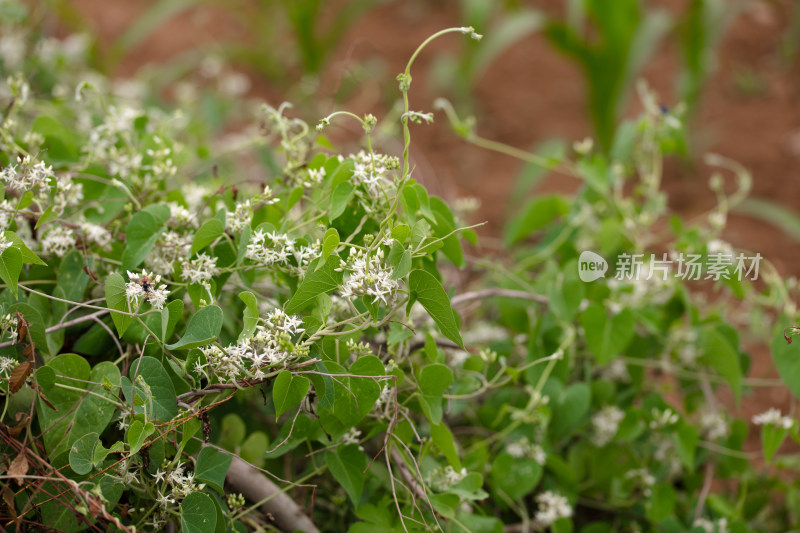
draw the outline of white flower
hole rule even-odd
[[[7,248],[11,247],[13,243],[8,239],[6,238],[4,233],[0,233],[0,254],[2,254]]]
[[[174,202],[168,204],[170,209],[170,217],[167,222],[168,227],[193,226],[197,226],[197,221],[195,215],[187,209],[180,205]]]
[[[16,367],[18,363],[15,359],[3,356],[0,356],[0,374],[4,374],[6,376],[10,375],[10,372]],[[16,339],[14,338],[12,341]]]
[[[351,272],[345,280],[340,293],[341,297],[348,299],[363,296],[373,296],[372,303],[381,302],[385,305],[389,305],[389,299],[394,300],[394,296],[400,285],[399,281],[391,278],[392,269],[383,266],[384,254],[382,249],[378,248],[373,255],[369,255],[362,250],[352,248],[345,268]]]
[[[63,257],[70,250],[74,247],[76,241],[73,230],[63,226],[56,225],[46,233],[41,241],[41,245],[43,250],[48,253],[53,253],[59,257]]]
[[[611,363],[601,370],[601,376],[609,381],[622,382],[626,382],[630,381],[630,375],[629,375],[626,363],[620,359],[614,359]]]
[[[140,276],[130,271],[126,272],[130,280],[126,285],[126,298],[131,308],[135,308],[139,306],[140,300],[144,297],[156,309],[162,309],[170,292],[168,290],[166,285],[162,284],[156,288],[156,285],[161,281],[161,276],[143,270]]]
[[[170,495],[163,495],[158,489],[157,491],[158,497],[157,495],[156,501],[161,507],[166,508],[171,504],[175,503],[175,498]]]
[[[794,424],[794,420],[791,418],[786,416],[782,416],[780,410],[776,408],[770,408],[769,410],[753,417],[752,422],[756,425],[772,425],[780,427],[784,429],[791,429]]]
[[[164,305],[169,294],[170,293],[167,289],[166,285],[162,285],[155,289],[151,288],[147,295],[147,299],[155,309],[163,309]]]
[[[182,265],[182,271],[181,278],[191,283],[197,283],[209,280],[220,272],[216,265],[218,258],[209,256],[204,253],[199,253],[195,259],[190,262],[185,261]]]
[[[611,441],[618,431],[620,422],[624,419],[625,414],[622,410],[615,406],[605,406],[592,417],[592,424],[594,429],[594,433],[592,437],[592,443],[599,447],[604,446]]]
[[[679,415],[669,408],[661,411],[654,407],[651,411],[653,418],[649,425],[651,429],[657,429],[676,424],[680,419]]]
[[[706,411],[701,414],[700,425],[709,440],[715,440],[727,436],[729,432],[729,428],[727,422],[720,412],[710,411]]]
[[[232,232],[240,232],[245,226],[250,225],[252,218],[252,211],[249,199],[248,200],[241,203],[237,203],[233,213],[228,212],[226,215],[226,225]]]
[[[55,178],[52,166],[48,166],[43,161],[33,164],[30,156],[25,156],[18,167],[14,165],[6,166],[0,173],[0,180],[4,181],[9,189],[21,192],[29,191],[42,186],[49,186],[51,178]]]
[[[536,520],[547,527],[560,518],[568,518],[572,516],[573,510],[566,497],[551,491],[547,491],[536,496],[536,501],[538,505],[538,510],[535,516]]]
[[[84,234],[86,241],[95,243],[102,248],[107,248],[111,241],[111,233],[103,226],[84,221],[80,223],[81,230]]]
[[[362,432],[354,427],[342,436],[342,444],[346,445],[351,444],[358,444],[360,436],[361,436]]]

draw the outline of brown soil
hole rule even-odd
[[[784,61],[779,52],[792,5],[791,0],[751,1],[747,12],[736,19],[721,42],[717,69],[707,85],[695,129],[696,152],[712,151],[740,161],[754,176],[753,196],[767,199],[790,209],[800,210],[800,188],[794,186],[800,172],[800,60]],[[581,72],[553,50],[541,35],[532,35],[512,47],[490,67],[474,89],[480,135],[526,149],[553,136],[575,141],[592,133],[587,118]],[[522,164],[504,156],[468,147],[452,133],[443,115],[431,126],[413,126],[415,175],[437,194],[451,197],[458,194],[479,197],[482,205],[476,219],[489,221],[481,230],[488,243],[500,234],[508,213],[508,195]],[[322,77],[320,101],[325,101],[324,113],[333,106],[337,82],[351,65],[375,57],[385,62],[388,79],[401,70],[418,44],[439,28],[461,25],[455,2],[405,0],[390,2],[369,12],[350,29]],[[200,44],[246,38],[245,29],[222,11],[205,6],[172,19],[126,57],[117,73],[126,77],[147,63],[162,61]],[[747,217],[733,215],[724,236],[736,246],[763,254],[785,275],[800,275],[800,247],[779,229]],[[712,207],[715,199],[706,184],[711,170],[699,161],[695,164],[669,164],[664,185],[669,194],[671,207],[690,216]],[[112,42],[152,1],[128,0],[111,6],[104,0],[71,0],[105,44]],[[680,60],[675,35],[670,36],[643,74],[666,102],[672,102]],[[460,37],[450,36],[434,43],[415,63],[412,109],[429,111],[436,96],[426,91],[429,68],[439,52],[457,50]],[[372,79],[338,107],[358,113],[385,111],[384,82]],[[786,409],[791,399],[784,389],[774,389],[746,402],[748,416],[776,404]],[[757,349],[753,376],[774,376],[771,360],[764,349]],[[569,178],[551,176],[538,190],[574,190],[579,184]],[[558,14],[564,8],[561,0],[531,0],[525,4]],[[281,96],[279,90],[262,81],[254,81],[259,94],[276,102]],[[687,0],[664,0],[653,2],[680,13]]]

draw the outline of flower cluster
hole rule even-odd
[[[382,199],[394,186],[394,182],[389,171],[399,168],[399,160],[395,157],[379,154],[371,154],[361,150],[358,154],[349,155],[354,161],[354,169],[351,181],[354,185],[361,186],[369,199],[373,201]],[[374,203],[370,201],[365,207]]]
[[[160,483],[162,487],[156,490],[158,495],[155,500],[159,507],[158,511],[154,513],[148,525],[158,529],[162,528],[169,521],[169,509],[178,503],[189,494],[204,490],[205,484],[195,482],[195,474],[191,472],[186,472],[182,462],[178,461],[177,465],[173,468],[165,467],[160,468],[153,474],[156,484]]]
[[[148,269],[163,275],[174,273],[174,264],[180,260],[189,256],[193,237],[191,233],[182,233],[172,230],[168,230],[161,234],[155,245],[145,260],[145,264]]]
[[[527,437],[524,437],[517,441],[509,443],[506,447],[506,450],[508,454],[515,458],[530,458],[535,460],[538,464],[543,465],[546,461],[547,456],[543,449],[539,444],[531,443]]]
[[[448,465],[443,469],[439,469],[433,472],[429,481],[429,484],[435,487],[440,491],[444,491],[462,481],[467,476],[468,472],[466,468],[463,468],[457,471],[453,467]]]
[[[126,298],[131,309],[135,310],[139,307],[140,303],[143,298],[151,304],[156,309],[163,309],[165,303],[167,298],[170,293],[165,284],[157,285],[161,280],[161,276],[142,270],[141,276],[129,271],[127,273],[130,281],[126,285]]]
[[[384,251],[380,248],[371,254],[362,250],[352,248],[344,269],[349,272],[339,293],[342,298],[349,299],[364,296],[371,297],[373,304],[380,302],[387,306],[394,301],[396,291],[401,287],[399,281],[392,279],[392,269],[384,265]]]
[[[0,316],[0,338],[1,338],[8,334],[12,343],[17,341],[18,337],[18,320],[17,316],[11,314]]]
[[[753,417],[752,422],[756,425],[770,425],[786,429],[791,429],[794,424],[794,420],[790,417],[782,415],[780,410],[776,408],[770,408],[765,412]]]
[[[544,526],[549,526],[557,520],[561,518],[570,518],[574,512],[566,497],[551,491],[547,491],[540,494],[535,498],[538,505],[538,509],[535,515],[535,519]]]
[[[33,163],[29,155],[23,158],[18,167],[15,165],[10,165],[4,168],[0,173],[0,180],[2,180],[7,188],[19,192],[24,192],[31,191],[39,187],[47,187],[50,183],[50,179],[55,177],[52,166],[46,165],[44,161]]]
[[[18,363],[15,359],[8,357],[4,356],[0,356],[0,376],[9,377],[11,373]]]
[[[182,265],[181,278],[190,283],[200,283],[209,281],[213,277],[219,274],[220,270],[216,266],[218,258],[209,256],[204,253],[200,253],[190,262],[185,260]]]
[[[599,447],[602,447],[609,443],[617,433],[619,426],[625,415],[623,411],[615,406],[612,405],[604,407],[593,416],[591,421],[594,431],[592,438],[592,443]]]
[[[245,257],[257,264],[263,266],[280,266],[297,273],[303,275],[307,269],[310,262],[320,256],[320,250],[319,243],[308,245],[297,246],[297,241],[287,234],[274,231],[268,232],[259,229],[252,234],[248,243]]]
[[[214,373],[221,381],[231,382],[246,377],[262,380],[266,375],[265,368],[279,364],[303,355],[307,348],[293,344],[292,337],[305,331],[301,319],[294,315],[288,315],[280,309],[275,309],[262,319],[263,324],[258,324],[253,336],[242,340],[225,348],[215,345],[207,345],[201,349],[205,357],[205,362],[197,361],[193,369],[196,373],[208,376]]]
[[[74,247],[76,243],[76,238],[72,229],[61,225],[57,225],[49,229],[40,242],[42,249],[45,253],[52,253],[61,258]]]

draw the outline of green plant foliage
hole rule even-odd
[[[749,436],[761,432],[763,457],[772,468],[797,469],[785,442],[799,439],[796,419],[773,408],[743,421],[736,409],[775,381],[751,377],[748,347],[763,340],[765,317],[781,316],[772,338],[774,364],[791,391],[798,394],[798,368],[789,343],[797,328],[796,285],[782,279],[765,259],[758,284],[736,276],[736,258],[696,280],[660,275],[655,263],[641,263],[640,277],[628,276],[620,259],[660,252],[709,258],[737,251],[721,238],[726,215],[746,197],[750,174],[726,158],[708,159],[738,190],[715,186],[719,203],[708,216],[689,222],[669,212],[660,184],[664,156],[682,150],[682,123],[642,86],[643,116],[618,126],[604,110],[602,150],[580,142],[571,158],[558,146],[528,155],[476,137],[446,104],[443,109],[468,140],[579,179],[583,185],[574,196],[527,196],[537,177],[525,174],[503,237],[508,249],[477,261],[474,235],[455,203],[431,194],[412,177],[412,123],[431,119],[409,105],[412,66],[430,40],[456,33],[479,39],[471,28],[443,29],[421,45],[399,77],[401,153],[389,155],[400,139],[386,139],[375,116],[336,111],[320,120],[319,131],[334,121],[353,120],[364,134],[363,151],[342,152],[283,106],[261,106],[257,124],[224,149],[205,119],[253,117],[249,105],[210,90],[200,101],[177,97],[181,110],[154,106],[159,99],[145,87],[143,98],[119,98],[87,64],[87,48],[78,41],[47,41],[23,4],[0,2],[4,32],[0,49],[0,178],[0,249],[0,428],[7,529],[49,527],[55,530],[235,532],[273,530],[358,531],[785,531],[797,529],[797,487],[752,458]],[[647,55],[647,15],[627,1],[602,10],[599,2],[582,3],[597,27],[597,43],[556,28],[593,70],[607,63],[612,75],[595,89],[605,98],[618,99],[623,74]],[[322,2],[293,2],[285,5],[304,65],[319,69],[338,30],[318,28]],[[527,14],[507,35],[488,42],[488,58],[534,27]],[[145,19],[154,25],[187,7],[185,2],[157,2]],[[133,26],[113,54],[144,39],[150,27]],[[24,61],[9,53],[7,35],[22,38]],[[608,260],[587,266],[587,250]],[[475,73],[490,61],[477,54]],[[478,17],[484,4],[464,4]]]

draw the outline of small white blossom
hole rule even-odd
[[[186,261],[182,264],[182,271],[181,278],[191,283],[197,283],[210,280],[213,277],[219,274],[220,270],[216,266],[218,258],[209,256],[204,253],[199,253],[197,257],[190,262]]]
[[[57,225],[48,231],[41,240],[41,245],[43,250],[48,253],[52,253],[59,257],[63,257],[69,251],[74,248],[76,241],[73,230],[64,226]]]
[[[86,221],[80,223],[80,228],[84,235],[86,241],[97,244],[99,246],[104,249],[108,247],[111,241],[111,232],[101,225],[90,223]]]
[[[720,412],[712,411],[706,411],[701,414],[700,425],[707,438],[712,441],[727,436],[729,432],[729,427],[724,417]]]
[[[349,299],[361,296],[373,297],[372,303],[381,302],[385,305],[389,306],[389,301],[393,301],[396,292],[400,286],[399,281],[391,278],[392,269],[385,266],[383,249],[379,248],[370,256],[362,250],[352,248],[345,268],[350,272],[344,281],[340,294],[342,298]]]
[[[624,411],[615,406],[605,406],[592,417],[592,423],[594,431],[592,438],[592,443],[599,447],[602,447],[609,443],[617,433],[619,426],[625,415]]]
[[[773,425],[788,430],[794,425],[794,421],[792,418],[782,415],[780,410],[776,408],[771,408],[764,412],[753,417],[752,422],[756,425]]]
[[[249,200],[241,203],[237,203],[234,211],[226,213],[226,225],[232,232],[240,232],[245,226],[250,225],[252,218],[252,208]]]
[[[538,510],[534,518],[543,525],[548,526],[561,518],[568,518],[572,516],[573,510],[566,497],[551,491],[547,491],[540,494],[535,498],[538,505]]]

